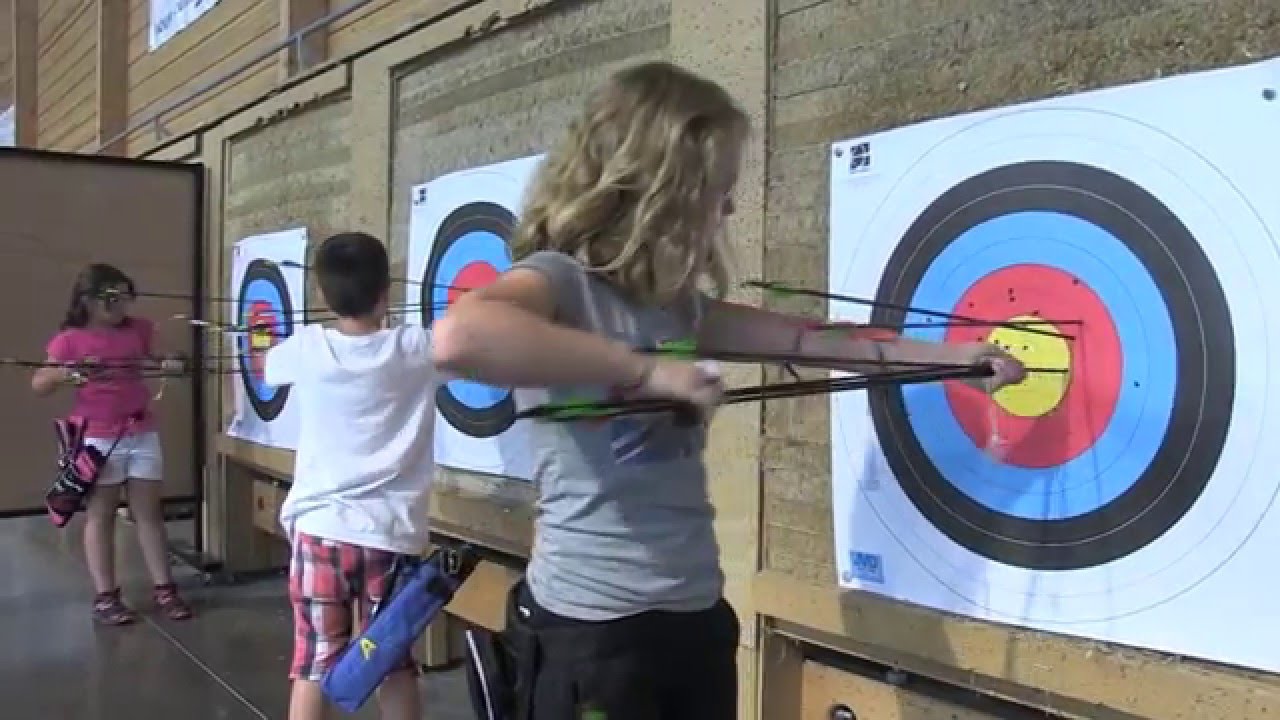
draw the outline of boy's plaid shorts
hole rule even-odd
[[[319,682],[336,662],[348,644],[367,624],[371,610],[383,597],[389,583],[396,554],[295,532],[290,570],[289,591],[294,620],[294,650],[288,677]],[[416,667],[411,654],[407,654],[401,668],[410,669]]]

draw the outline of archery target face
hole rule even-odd
[[[1021,162],[982,173],[949,189],[911,224],[885,269],[876,300],[1000,320],[1044,323],[1027,327],[1070,333],[1070,337],[1048,337],[1023,330],[956,325],[908,330],[908,337],[934,341],[1000,343],[1034,369],[1028,382],[988,398],[966,387],[937,384],[869,396],[878,437],[889,438],[887,459],[917,509],[954,541],[993,560],[1033,569],[1070,569],[1099,566],[1140,549],[1172,527],[1198,499],[1220,455],[1233,400],[1234,365],[1230,315],[1214,271],[1183,224],[1157,199],[1123,178],[1080,163]],[[902,314],[877,309],[872,322],[902,322]],[[1035,368],[1064,369],[1064,374],[1036,373]],[[926,324],[911,313],[908,324]]]
[[[237,336],[238,352],[241,380],[249,403],[259,418],[265,422],[273,421],[281,414],[289,394],[289,387],[271,387],[264,382],[263,367],[267,352],[273,347],[293,333],[294,312],[285,278],[276,264],[266,259],[254,259],[245,269],[238,296],[236,325],[248,331]]]
[[[477,201],[467,203],[451,211],[441,223],[434,239],[420,287],[421,322],[429,327],[465,292],[491,283],[512,265],[508,243],[515,226],[515,216],[503,205],[491,202]],[[438,410],[450,425],[467,435],[479,438],[492,437],[508,429],[514,421],[515,408],[512,393],[509,389],[493,387],[468,380],[453,380],[441,386],[437,394]]]
[[[1223,113],[1256,117],[1257,88],[1247,95],[1191,90],[1212,116],[1178,112],[1139,120],[1158,104],[1139,90],[1118,90],[943,120],[833,146],[831,291],[890,303],[1036,327],[1070,336],[1064,339],[1013,328],[953,324],[916,313],[831,303],[833,320],[906,323],[909,338],[996,342],[1033,367],[1066,368],[1065,374],[1038,374],[991,397],[948,383],[832,395],[833,463],[841,583],[936,607],[1050,628],[1091,625],[1090,634],[1152,646],[1170,643],[1168,629],[1126,630],[1116,623],[1205,590],[1257,530],[1274,501],[1280,444],[1275,442],[1278,386],[1268,371],[1270,349],[1280,342],[1280,328],[1266,307],[1268,286],[1280,275],[1275,222],[1244,178],[1253,159],[1234,153]]]
[[[449,174],[413,188],[410,224],[409,275],[414,282],[406,290],[406,303],[421,309],[405,319],[431,327],[463,293],[489,284],[512,266],[510,243],[527,183],[541,157],[534,156]],[[440,465],[527,480],[532,476],[532,457],[524,430],[513,422],[517,407],[511,390],[454,377],[441,385],[436,396],[438,414],[443,421],[436,424],[435,459]]]

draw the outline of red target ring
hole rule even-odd
[[[466,291],[484,287],[496,281],[500,274],[498,270],[491,264],[482,260],[468,262],[459,272],[448,289],[447,303],[452,306]]]
[[[257,381],[263,382],[265,373],[265,361],[267,353],[278,341],[278,330],[280,319],[272,306],[266,301],[258,300],[250,303],[247,327],[249,338],[249,355],[251,373]]]
[[[1029,366],[1068,368],[1064,376],[1044,374],[1031,378],[1040,385],[1009,389],[1022,395],[1002,402],[968,386],[949,382],[945,394],[958,422],[977,447],[984,447],[995,434],[1001,436],[1005,463],[1024,467],[1045,468],[1062,465],[1093,447],[1117,407],[1123,371],[1123,353],[1115,323],[1098,295],[1080,280],[1059,269],[1042,265],[1020,264],[994,271],[965,291],[953,310],[956,314],[1019,321],[1070,318],[1078,321],[1064,326],[1041,325],[1033,326],[1073,336],[1069,338],[1048,338],[1008,328],[954,325],[946,332],[947,342],[997,342]]]

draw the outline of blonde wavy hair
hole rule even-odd
[[[632,299],[648,304],[671,305],[686,298],[708,280],[719,298],[728,291],[733,266],[721,219],[736,181],[743,144],[750,125],[746,115],[721,86],[667,62],[653,62],[622,69],[595,91],[560,143],[547,154],[531,184],[513,243],[516,256],[522,257],[539,250],[553,250],[576,257],[591,273],[599,274]]]

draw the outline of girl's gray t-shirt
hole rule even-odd
[[[625,416],[603,421],[545,422],[527,419],[538,496],[534,545],[526,579],[536,601],[555,614],[588,621],[609,620],[651,610],[688,612],[708,609],[721,598],[724,584],[702,456],[706,440],[705,424],[683,425],[670,413]],[[697,314],[634,306],[602,280],[588,274],[573,256],[542,250],[519,261],[514,267],[534,269],[548,277],[555,293],[557,323],[642,347],[691,338]],[[514,393],[519,409],[546,403],[609,399],[607,387],[520,388]]]

